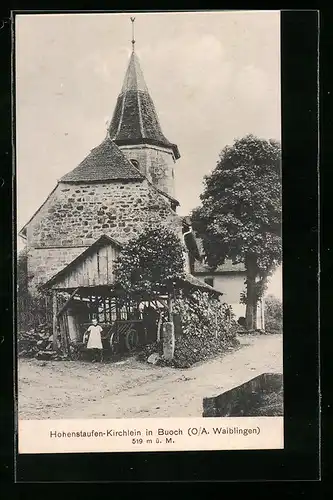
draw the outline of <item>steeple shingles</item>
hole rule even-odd
[[[142,144],[142,143],[156,145],[172,149],[176,159],[180,158],[180,154],[177,145],[171,143],[164,135],[161,128],[156,110],[147,88],[137,55],[133,51],[130,58],[120,95],[118,97],[116,105],[109,129],[109,138],[119,145]]]
[[[128,67],[125,76],[122,88],[121,93],[124,93],[128,91],[140,91],[148,93],[148,89],[146,84],[144,78],[140,65],[138,58],[134,52],[132,52]]]

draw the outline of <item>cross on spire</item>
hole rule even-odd
[[[132,28],[132,42],[131,40],[132,46],[132,51],[134,52],[135,39],[134,28],[135,17],[131,17],[130,20],[131,18]]]

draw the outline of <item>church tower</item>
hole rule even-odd
[[[183,240],[182,231],[182,218],[175,212],[179,203],[174,197],[174,165],[179,156],[178,147],[167,140],[162,131],[154,105],[147,88],[134,47],[135,40],[133,36],[133,47],[123,85],[115,106],[113,117],[104,140],[90,151],[80,164],[59,179],[54,189],[36,212],[19,233],[26,241],[28,252],[28,263],[29,285],[31,289],[45,282],[64,268],[102,237],[109,237],[122,245],[146,229],[163,226],[169,228]]]
[[[155,107],[149,92],[141,69],[139,60],[134,48],[135,43],[133,31],[132,44],[132,51],[122,87],[116,105],[108,131],[109,138],[116,143],[126,156],[157,189],[174,198],[174,165],[180,154],[177,146],[169,141],[163,134]],[[133,30],[134,30],[134,18],[131,18]]]

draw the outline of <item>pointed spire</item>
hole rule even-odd
[[[108,132],[109,137],[118,145],[141,144],[153,144],[169,148],[173,151],[176,159],[180,157],[179,151],[177,145],[170,143],[165,137],[162,131],[154,104],[150,96],[140,65],[138,57],[134,50],[135,39],[134,36],[134,22],[135,18],[131,18],[132,26],[132,51],[121,90],[116,105]]]
[[[122,93],[130,91],[136,91],[149,92],[146,84],[144,78],[140,65],[139,60],[137,56],[133,50],[131,55],[128,67],[125,76],[121,92]]]

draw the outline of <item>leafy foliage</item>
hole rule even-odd
[[[133,293],[143,291],[150,293],[156,292],[162,287],[167,285],[177,278],[182,278],[184,275],[184,266],[183,247],[179,238],[171,231],[164,227],[159,227],[154,229],[150,229],[142,233],[134,239],[130,240],[122,250],[116,262],[115,275],[116,281],[129,293]]]
[[[29,329],[38,327],[42,324],[50,324],[50,318],[48,313],[49,309],[49,297],[46,295],[41,293],[36,290],[33,295],[28,288],[29,279],[27,263],[28,256],[26,247],[18,254],[16,272],[17,292],[17,317],[18,329],[24,331],[28,331]]]
[[[210,297],[208,293],[200,290],[194,290],[191,294],[177,298],[174,302],[174,312],[179,314],[181,319],[183,332],[184,336],[192,335],[203,338],[212,337],[218,337],[222,334],[225,335],[227,330],[226,325],[226,306],[222,304],[218,299]]]
[[[239,345],[239,341],[235,338],[227,337],[207,337],[202,339],[199,337],[190,335],[186,337],[182,336],[177,338],[175,344],[174,359],[170,362],[161,362],[160,364],[164,365],[168,364],[177,368],[190,368],[193,364],[205,361],[213,358],[235,348]]]
[[[178,313],[181,319],[183,335],[176,339],[174,357],[172,364],[177,367],[184,368],[188,367],[197,362],[205,360],[224,352],[230,347],[237,344],[235,330],[231,328],[232,324],[227,318],[227,305],[222,303],[217,299],[211,297],[208,293],[198,290],[196,290],[189,295],[176,299],[174,305],[174,311]]]
[[[16,273],[17,289],[18,294],[23,293],[27,291],[28,283],[27,257],[27,250],[25,246],[19,253],[17,259]]]
[[[232,146],[224,147],[216,167],[210,176],[205,176],[205,189],[201,197],[202,205],[193,211],[192,216],[193,228],[201,238],[208,265],[215,268],[229,258],[235,263],[244,262],[247,273],[247,305],[255,306],[256,302],[265,290],[267,278],[281,261],[281,219],[282,207],[281,196],[280,145],[277,141],[261,139],[249,134],[241,139],[237,139]],[[249,282],[252,287],[249,295]]]
[[[179,296],[174,302],[174,313],[178,315],[180,319],[182,328],[182,334],[176,337],[175,344],[174,358],[170,361],[167,361],[162,358],[157,363],[163,366],[169,365],[177,368],[188,368],[195,363],[209,359],[213,357],[237,346],[239,342],[236,337],[237,328],[235,328],[234,322],[227,320],[227,305],[222,303],[217,299],[213,298],[206,292],[200,290],[196,290],[189,294]],[[145,360],[154,352],[158,352],[161,356],[163,353],[162,344],[155,343],[144,347],[139,356],[139,360]]]
[[[249,135],[244,138],[236,141],[232,147],[228,146],[221,152],[219,161],[216,168],[210,176],[205,176],[206,187],[204,192],[201,196],[202,206],[193,212],[192,219],[195,228],[201,235],[209,264],[214,267],[223,263],[226,257],[232,258],[236,262],[245,262],[247,256],[253,253],[256,257],[258,269],[266,272],[274,264],[280,262],[281,250],[281,212],[280,145],[272,139],[268,141]]]
[[[265,328],[266,332],[271,333],[282,333],[283,323],[283,317],[282,302],[276,297],[272,295],[268,295],[265,299]]]

